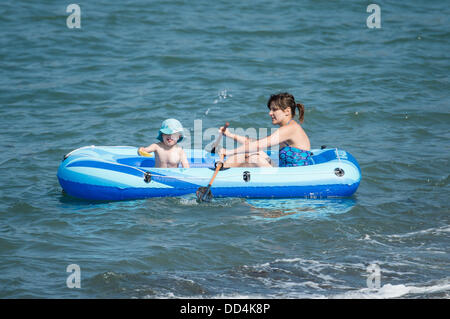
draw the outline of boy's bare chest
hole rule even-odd
[[[168,166],[174,166],[176,167],[180,161],[180,156],[178,150],[160,150],[158,153],[159,160],[163,165],[165,164]]]

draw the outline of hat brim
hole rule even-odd
[[[182,141],[184,137],[183,134],[183,132],[173,130],[169,128],[163,128],[162,130],[161,128],[158,134],[157,139],[163,142],[162,134],[165,134],[170,135],[176,133],[180,133],[180,137],[177,142],[178,143]]]

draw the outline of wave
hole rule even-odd
[[[408,238],[421,236],[434,235],[444,235],[448,233],[450,233],[450,225],[446,225],[441,227],[435,228],[430,228],[423,230],[411,232],[403,234],[398,234],[388,235],[385,237],[392,238]]]
[[[380,299],[399,298],[408,296],[409,297],[418,297],[427,298],[431,295],[439,293],[438,297],[442,297],[448,299],[450,298],[450,282],[446,279],[445,282],[430,286],[424,286],[420,287],[416,286],[409,286],[402,284],[395,285],[389,284],[384,284],[380,289],[364,288],[359,290],[346,292],[345,293],[332,296],[332,298],[343,299]]]

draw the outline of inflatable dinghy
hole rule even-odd
[[[219,160],[218,156],[199,149],[187,149],[185,152],[190,163],[190,168],[155,168],[155,158],[138,155],[136,147],[126,146],[87,146],[75,150],[66,155],[59,167],[57,174],[60,185],[68,195],[89,200],[127,200],[153,197],[180,196],[188,194],[195,194],[198,188],[206,186],[214,173],[215,162]],[[225,168],[220,170],[211,189],[214,197],[279,198],[315,198],[348,197],[355,193],[361,181],[361,170],[355,158],[348,152],[338,149],[311,149],[312,155],[309,165],[296,167],[275,167],[263,168],[257,167]],[[273,162],[278,163],[278,152],[267,151]]]

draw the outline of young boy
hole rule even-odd
[[[149,153],[155,152],[155,167],[166,168],[177,168],[181,162],[183,168],[189,168],[189,163],[183,148],[176,144],[182,141],[183,137],[183,128],[180,122],[175,119],[166,119],[162,124],[157,138],[161,142],[149,145],[148,147],[140,147],[138,151],[143,151]]]

